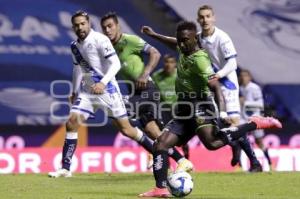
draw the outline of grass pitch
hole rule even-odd
[[[137,198],[138,194],[147,191],[154,186],[154,180],[151,173],[146,174],[75,174],[73,178],[62,178],[54,179],[42,174],[4,175],[0,175],[0,198],[3,199],[132,199]],[[194,180],[194,188],[191,194],[186,197],[192,199],[300,199],[300,173],[295,172],[285,173],[281,173],[277,172],[253,174],[238,172],[236,173],[191,173]]]

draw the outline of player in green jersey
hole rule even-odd
[[[275,128],[282,128],[281,122],[273,118],[256,117],[252,117],[248,123],[234,127],[226,128],[222,128],[219,115],[218,108],[215,104],[214,99],[217,101],[220,111],[224,111],[225,109],[222,93],[218,81],[208,81],[210,77],[214,74],[208,54],[200,48],[197,42],[197,29],[195,23],[184,21],[178,24],[176,32],[177,43],[173,40],[164,40],[170,47],[177,48],[179,53],[179,59],[177,67],[176,92],[178,96],[177,108],[177,112],[173,119],[167,125],[164,129],[162,134],[154,145],[154,175],[156,182],[156,187],[149,191],[140,195],[142,197],[169,197],[170,195],[167,189],[167,179],[168,157],[167,152],[168,148],[185,143],[196,134],[208,150],[215,150],[239,138],[247,133],[250,129]],[[155,35],[159,37],[163,35]]]
[[[159,126],[160,122],[158,117],[159,99],[157,96],[159,93],[152,80],[150,74],[156,66],[160,58],[160,54],[156,48],[147,43],[141,38],[139,36],[122,33],[120,25],[116,13],[111,12],[104,15],[101,19],[101,26],[104,34],[108,36],[112,43],[120,59],[122,67],[119,73],[122,79],[129,82],[129,90],[133,91],[132,95],[129,99],[130,110],[133,107],[133,111],[136,115],[136,117],[140,122],[145,131],[152,139],[156,139],[161,134],[161,130]],[[192,163],[185,158],[174,148],[169,150],[169,154],[178,164],[176,170],[179,171],[183,170],[187,171],[191,171],[193,167]],[[149,56],[148,63],[144,64],[143,57],[143,53]]]

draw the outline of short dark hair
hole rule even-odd
[[[249,74],[247,75],[251,76],[251,72],[249,70],[245,69],[241,69],[240,72],[241,74],[243,72]]]
[[[197,14],[199,15],[199,12],[202,10],[211,10],[214,15],[214,11],[212,6],[208,5],[203,5],[199,7]]]
[[[72,15],[71,19],[72,25],[73,23],[73,22],[76,17],[83,16],[87,19],[88,22],[89,20],[89,16],[87,12],[80,10],[78,11],[76,11],[76,13]]]
[[[175,59],[176,61],[176,57],[170,54],[165,54],[163,58],[164,62],[165,61],[169,59]]]
[[[182,21],[178,23],[177,26],[176,30],[177,32],[185,30],[192,30],[196,32],[197,32],[197,27],[195,23],[191,21]]]
[[[116,12],[113,12],[111,11],[102,16],[100,22],[101,20],[101,24],[106,20],[111,18],[115,21],[114,22],[118,24],[119,23],[118,18]]]

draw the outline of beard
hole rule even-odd
[[[76,34],[77,36],[80,40],[84,40],[87,36],[87,32],[85,31],[83,31],[79,32],[79,30]]]

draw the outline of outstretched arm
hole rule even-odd
[[[226,112],[225,108],[225,104],[221,89],[220,85],[218,81],[210,81],[208,84],[211,90],[214,92],[216,101],[219,109],[220,113],[225,112]]]
[[[151,27],[147,26],[144,26],[141,28],[141,32],[157,40],[171,48],[171,49],[176,50],[177,44],[177,39],[175,37],[171,37],[159,34],[154,31]]]

